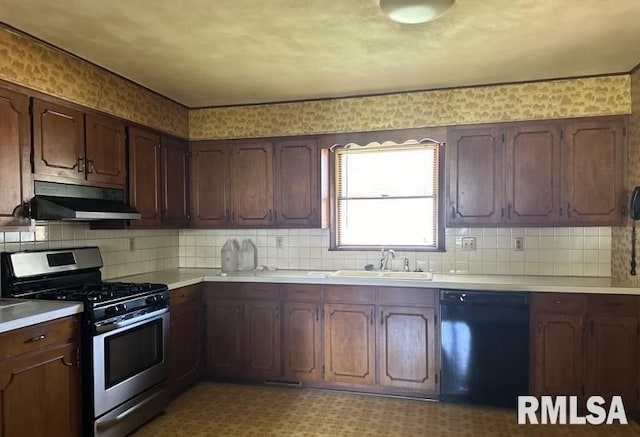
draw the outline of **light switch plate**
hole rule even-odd
[[[476,249],[476,238],[474,237],[463,237],[462,240],[462,251],[475,251]]]

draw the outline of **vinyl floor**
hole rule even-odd
[[[632,421],[627,425],[518,425],[516,411],[504,409],[365,395],[340,392],[282,387],[242,385],[202,382],[173,401],[164,414],[133,433],[133,437],[270,436],[376,436],[512,436],[571,437],[609,436],[613,437],[640,436],[640,424]]]

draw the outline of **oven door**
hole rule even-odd
[[[94,418],[97,418],[147,389],[166,380],[168,375],[168,347],[170,322],[168,309],[164,308],[140,317],[100,327],[100,333],[93,337],[93,375]]]

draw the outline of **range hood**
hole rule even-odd
[[[34,181],[35,195],[30,204],[31,218],[38,220],[68,220],[83,221],[106,220],[131,220],[140,219],[140,214],[124,201],[124,190],[46,182]]]

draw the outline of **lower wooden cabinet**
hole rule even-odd
[[[285,302],[283,306],[283,339],[282,346],[283,376],[285,380],[307,382],[320,380],[322,376],[322,338],[320,314],[320,303],[310,302]]]
[[[238,376],[243,370],[242,348],[242,301],[238,299],[218,299],[212,296],[207,296],[206,305],[206,339],[207,371],[213,375]]]
[[[537,395],[576,395],[582,393],[583,341],[583,322],[581,314],[566,314],[540,313],[535,316],[535,333],[533,341],[534,357],[533,392]]]
[[[436,369],[436,332],[435,309],[422,307],[380,306],[380,321],[381,329],[379,355],[380,353],[380,384],[386,386],[430,391],[435,392],[437,388]]]
[[[199,285],[195,285],[172,290],[170,294],[170,317],[171,321],[170,332],[170,388],[173,395],[180,393],[195,383],[201,376],[203,365],[202,353],[203,315]]]
[[[534,395],[577,395],[585,398],[594,395],[602,396],[608,401],[615,395],[621,395],[627,411],[634,411],[638,404],[638,381],[639,325],[637,296],[534,293],[532,300],[532,359],[533,377],[531,389]]]
[[[253,378],[269,380],[279,378],[281,373],[280,362],[281,353],[280,348],[280,337],[281,333],[280,322],[280,304],[276,301],[265,301],[249,300],[244,302],[244,330],[243,334],[245,358],[245,372]]]
[[[438,363],[437,290],[358,286],[330,286],[291,284],[208,284],[206,291],[206,339],[207,373],[213,377],[236,377],[251,380],[264,380],[300,383],[314,387],[351,389],[387,393],[396,393],[423,396],[438,396]]]
[[[324,332],[325,380],[335,382],[371,385],[375,383],[375,342],[374,305],[332,304],[324,304]]]
[[[81,436],[81,373],[79,359],[79,318],[69,317],[5,333],[0,335],[0,437],[29,436],[56,437],[63,436]]]

